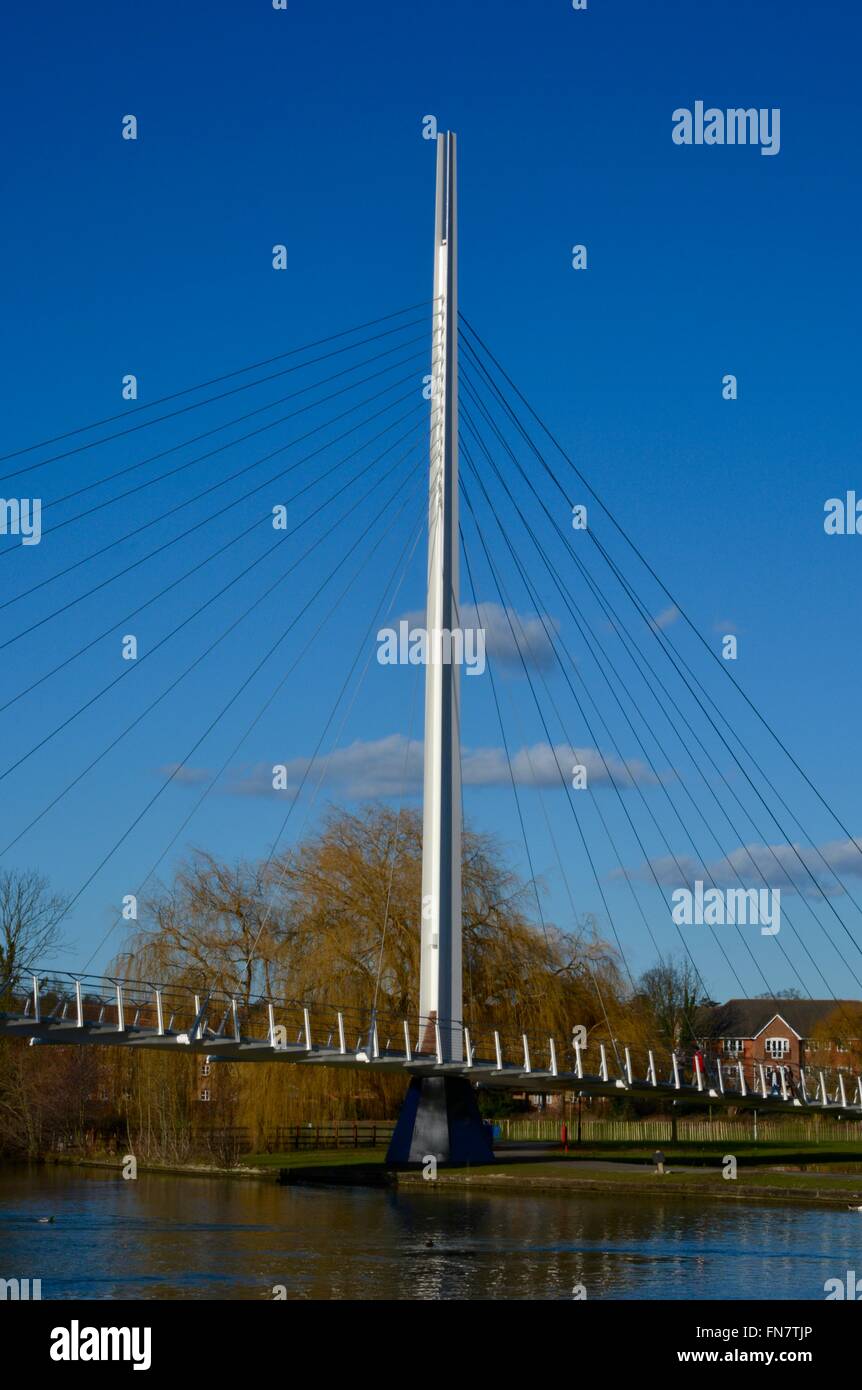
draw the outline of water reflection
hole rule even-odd
[[[571,1299],[575,1285],[584,1284],[589,1299],[823,1298],[824,1281],[862,1267],[862,1216],[852,1211],[767,1207],[593,1194],[571,1197],[279,1187],[262,1183],[146,1175],[131,1183],[100,1170],[8,1169],[0,1173],[0,1277],[42,1278],[43,1298],[207,1298],[272,1299],[274,1286],[284,1285],[289,1299]],[[56,1215],[54,1224],[38,1224],[38,1216]]]

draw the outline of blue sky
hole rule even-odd
[[[858,485],[858,12],[849,4],[732,0],[708,14],[690,3],[593,0],[579,13],[565,0],[524,4],[442,0],[433,11],[388,0],[328,3],[169,5],[21,6],[3,22],[3,453],[121,411],[120,378],[136,373],[143,402],[429,298],[435,153],[421,132],[427,113],[460,135],[461,307],[713,645],[729,629],[740,638],[735,675],[854,833],[860,835],[856,612],[861,539],[824,536],[823,502]],[[159,769],[181,758],[345,549],[334,537],[1,861],[41,866],[57,887],[75,893],[160,785]],[[380,554],[352,586],[299,680],[289,680],[164,863],[191,843],[227,856],[258,855],[277,833],[284,811],[271,797],[239,794],[258,767],[307,758],[421,502],[418,490]],[[4,845],[255,596],[264,579],[253,575],[1,783]],[[0,653],[3,702],[234,534],[282,496],[263,492],[207,531],[109,586]],[[7,599],[155,517],[263,452],[252,445],[101,511],[28,549],[0,537]],[[195,786],[171,786],[87,887],[67,924],[70,963],[82,964],[192,808]],[[54,449],[3,463],[3,494],[57,499],[206,427],[174,421],[16,477]],[[5,769],[119,671],[118,630],[2,716]],[[510,789],[487,766],[501,745],[486,679],[465,682],[466,815],[504,839],[518,868],[526,866]],[[399,761],[412,698],[410,673],[371,668],[338,741],[365,773]],[[768,159],[755,148],[680,147],[671,142],[672,112],[701,100],[716,107],[781,108],[781,153]],[[180,523],[160,523],[0,613],[3,641],[175,533]],[[821,847],[842,836],[706,663],[698,668]],[[133,627],[144,649],[261,550],[258,539],[148,609]],[[218,768],[311,628],[298,630],[190,762],[198,772]],[[595,819],[587,821],[604,891],[635,973],[655,956]],[[561,790],[548,786],[544,805],[558,834],[577,906],[611,932]],[[537,792],[525,786],[523,800],[548,918],[568,926],[568,908]],[[517,667],[499,669],[514,749],[544,738]],[[787,906],[835,993],[859,992],[805,905]],[[607,712],[608,704],[540,563],[530,563],[543,604]],[[713,940],[688,937],[708,988],[717,997],[741,990]],[[782,953],[755,933],[746,942],[777,988],[800,984]],[[680,951],[667,905],[646,881],[642,900],[662,951]],[[591,744],[559,674],[545,672],[575,746]],[[423,541],[399,597],[401,613],[422,607]],[[748,991],[764,988],[739,938],[727,948]],[[826,990],[790,931],[786,948],[813,994]],[[533,612],[498,537],[496,548],[518,611]],[[668,743],[667,776],[696,790],[680,750]],[[643,859],[619,819],[623,859],[636,875]],[[481,552],[473,547],[482,603],[495,598]],[[373,498],[355,509],[353,540],[377,514]],[[633,567],[652,614],[668,600]],[[588,245],[589,270],[571,270],[572,244]],[[44,525],[78,511],[79,502],[54,502]],[[288,245],[288,270],[271,270],[271,247]],[[138,141],[120,139],[124,114],[138,116]],[[858,937],[859,916],[842,895],[837,908]],[[608,788],[595,793],[611,821],[620,809]],[[739,400],[722,400],[724,374],[738,376]],[[347,796],[336,775],[317,804]],[[829,907],[820,914],[836,941],[843,933]],[[180,515],[191,525],[211,504],[197,502]],[[843,948],[858,974],[862,957],[845,935]],[[116,932],[93,963],[102,966],[122,936]],[[667,632],[695,659],[678,621]],[[419,447],[409,487],[422,488]],[[638,751],[618,725],[624,757]],[[624,553],[596,513],[605,542]]]

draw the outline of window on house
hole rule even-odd
[[[203,1088],[200,1093],[200,1100],[203,1102],[210,1102],[210,1092],[208,1088]]]
[[[836,1052],[841,1053],[846,1053],[849,1049],[846,1042],[837,1039],[834,1046]]]
[[[726,1055],[741,1055],[744,1050],[743,1040],[739,1038],[724,1039],[723,1047]]]
[[[201,1077],[208,1077],[210,1074],[210,1063],[203,1063],[201,1067]]]
[[[777,1059],[786,1056],[790,1050],[790,1046],[789,1039],[781,1037],[773,1037],[765,1039],[765,1049],[767,1056]]]

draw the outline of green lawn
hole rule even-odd
[[[356,1165],[370,1166],[374,1165],[383,1166],[386,1152],[385,1148],[363,1148],[354,1149],[303,1150],[278,1153],[267,1153],[241,1156],[239,1161],[244,1166],[253,1166],[267,1169],[276,1168],[337,1167]]]
[[[605,1143],[579,1146],[571,1144],[568,1155],[560,1153],[561,1161],[582,1159],[627,1162],[652,1162],[653,1153],[660,1148],[669,1164],[699,1167],[720,1164],[725,1154],[733,1154],[740,1167],[758,1167],[780,1165],[815,1167],[821,1171],[862,1172],[862,1145],[850,1142],[769,1144],[742,1143],[726,1141],[721,1143],[703,1144]],[[500,1150],[500,1162],[508,1162],[511,1150]]]
[[[528,1183],[550,1179],[566,1183],[603,1183],[647,1186],[656,1191],[671,1192],[676,1188],[714,1186],[718,1192],[729,1189],[785,1188],[789,1190],[817,1190],[836,1193],[851,1192],[862,1203],[862,1175],[847,1175],[846,1184],[816,1173],[788,1173],[771,1170],[752,1171],[739,1167],[736,1180],[725,1179],[720,1166],[677,1169],[660,1177],[651,1169],[601,1169],[553,1160],[534,1164],[499,1162],[491,1168],[440,1170],[445,1175],[515,1178]]]
[[[855,1173],[862,1176],[862,1145],[838,1143],[822,1144],[735,1144],[730,1142],[722,1144],[571,1144],[566,1155],[552,1144],[544,1145],[549,1157],[542,1156],[541,1162],[575,1163],[589,1159],[593,1161],[652,1164],[652,1154],[659,1146],[671,1166],[682,1165],[696,1169],[717,1168],[726,1154],[733,1154],[741,1168],[769,1168],[773,1166],[800,1166],[825,1172]],[[362,1166],[383,1165],[387,1151],[382,1148],[326,1148],[322,1150],[290,1150],[284,1154],[242,1154],[241,1163],[258,1168],[313,1168],[319,1164],[333,1169],[359,1162]],[[528,1150],[535,1150],[536,1144],[512,1145],[500,1149],[495,1167],[533,1165],[537,1160]]]
[[[653,1173],[652,1162],[655,1144],[608,1143],[570,1147],[568,1155],[547,1145],[547,1154],[536,1155],[537,1145],[527,1144],[498,1150],[497,1162],[487,1169],[445,1170],[453,1173],[482,1172],[537,1179],[543,1176],[577,1179],[601,1178],[616,1181],[684,1182],[690,1180],[726,1182],[721,1175],[722,1159],[731,1152],[738,1162],[738,1181],[757,1185],[816,1186],[818,1174],[847,1174],[847,1188],[862,1186],[862,1146],[848,1142],[827,1144],[666,1144],[661,1147],[669,1166],[683,1169],[661,1180]],[[275,1169],[347,1168],[353,1166],[382,1170],[385,1166],[385,1149],[381,1148],[305,1150],[243,1156],[240,1161],[245,1166]],[[645,1165],[645,1171],[621,1166],[619,1170],[587,1168],[586,1163],[595,1162]],[[808,1172],[777,1173],[779,1167],[806,1168]]]

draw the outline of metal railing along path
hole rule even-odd
[[[804,1067],[795,1072],[785,1065],[695,1057],[688,1063],[664,1048],[625,1044],[614,1038],[588,1044],[515,1036],[458,1022],[450,1030],[461,1042],[462,1060],[446,1060],[440,1028],[446,1021],[376,1014],[358,1009],[239,995],[178,985],[34,970],[29,976],[0,984],[0,1037],[27,1038],[34,1045],[101,1045],[199,1053],[211,1062],[280,1062],[336,1068],[360,1068],[407,1076],[456,1075],[482,1087],[546,1094],[563,1090],[588,1095],[681,1100],[703,1104],[797,1112],[803,1109],[862,1116],[862,1077],[848,1069]]]

